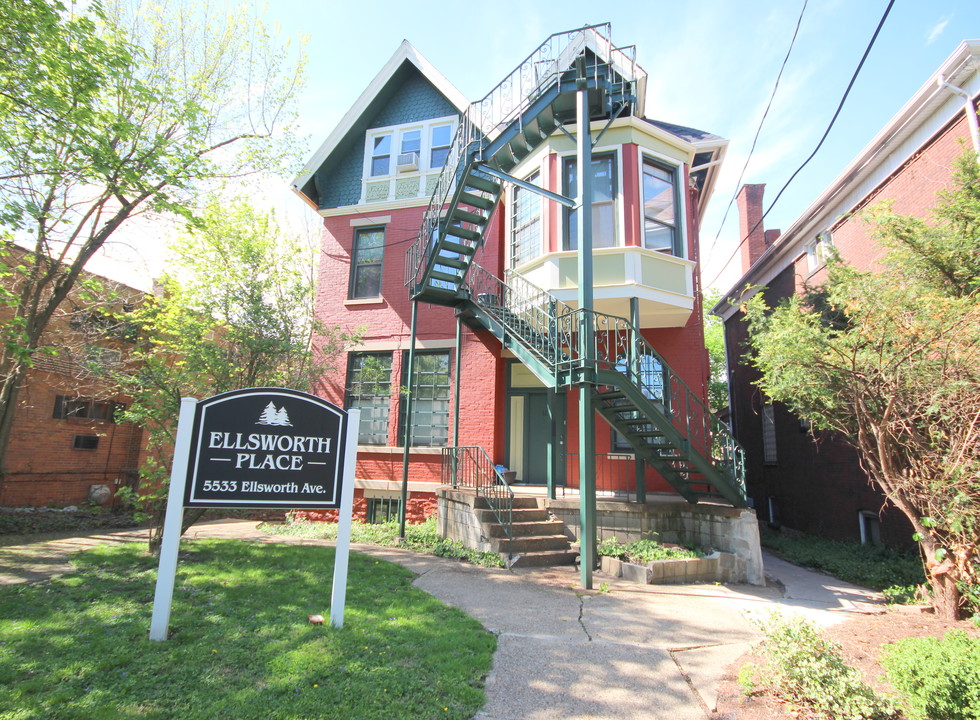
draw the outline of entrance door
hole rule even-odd
[[[529,393],[526,397],[525,411],[524,476],[519,481],[532,484],[547,484],[550,459],[550,446],[552,439],[552,421],[548,407],[548,393]]]

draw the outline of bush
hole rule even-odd
[[[980,639],[970,638],[962,631],[949,631],[942,640],[935,638],[909,638],[898,641],[884,651],[882,659],[889,680],[904,696],[909,717],[914,719],[943,720],[975,720],[980,718]]]
[[[763,533],[760,537],[763,545],[791,562],[802,566],[824,571],[842,580],[880,591],[895,586],[907,587],[911,585],[919,585],[925,582],[921,561],[917,555],[898,552],[881,546],[865,545],[854,542],[828,540],[820,537],[806,535],[795,537],[774,533]]]
[[[766,636],[761,650],[767,662],[757,677],[764,678],[772,693],[807,707],[829,718],[845,720],[868,720],[893,717],[893,708],[860,679],[859,671],[844,662],[839,646],[821,637],[814,625],[797,616],[784,617],[776,612],[758,624]],[[751,680],[740,675],[740,681],[743,687],[751,687]]]
[[[503,567],[503,561],[494,553],[477,551],[464,546],[462,542],[442,538],[437,532],[435,518],[431,517],[422,523],[406,525],[404,542],[399,536],[399,525],[396,521],[374,524],[353,520],[351,528],[351,541],[386,546],[400,546],[415,551],[458,560],[486,567]],[[284,524],[263,524],[259,528],[271,534],[332,540],[337,538],[337,523],[295,521],[291,519]]]
[[[653,561],[704,557],[705,553],[697,548],[689,548],[670,546],[666,546],[652,539],[643,539],[628,543],[619,543],[614,535],[602,541],[597,548],[597,555],[615,557],[636,564],[644,564]]]

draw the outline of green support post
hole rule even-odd
[[[645,472],[645,464],[638,452],[634,452],[635,481],[636,499],[637,503],[642,504],[646,502]],[[630,320],[636,332],[640,333],[639,301],[637,297],[630,297]],[[639,349],[640,343],[637,338],[632,344],[630,351],[633,355],[636,366],[636,376],[639,380],[642,369]]]
[[[459,432],[460,400],[461,374],[462,319],[457,315],[456,320],[456,335],[454,367],[455,380],[454,387],[454,401],[452,445],[454,449],[452,457],[452,488],[457,487],[458,462]]]
[[[592,387],[594,376],[594,349],[592,312],[594,303],[593,291],[592,224],[592,153],[585,57],[576,59],[578,86],[576,93],[577,153],[577,197],[579,204],[577,211],[576,226],[578,237],[578,261],[579,351],[580,360],[577,383],[579,394],[579,481],[580,503],[580,567],[582,588],[591,589],[596,558],[596,498],[594,414]]]
[[[405,407],[404,417],[403,454],[403,466],[400,509],[399,514],[399,537],[405,539],[406,516],[408,492],[408,482],[411,436],[411,429],[413,392],[415,349],[417,330],[417,321],[418,301],[412,300],[412,306],[410,339],[407,374],[407,382],[408,392],[404,399]]]

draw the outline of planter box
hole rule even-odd
[[[601,556],[601,568],[604,573],[629,581],[644,584],[729,583],[744,582],[744,568],[739,573],[738,560],[734,554],[717,551],[706,557],[656,561],[641,565],[634,564],[606,556]]]

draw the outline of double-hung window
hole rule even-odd
[[[399,167],[413,167],[417,170],[419,167],[422,142],[422,131],[418,128],[403,130],[400,137],[400,152],[397,163]]]
[[[643,226],[644,248],[678,256],[683,254],[680,245],[680,236],[677,225],[677,204],[676,170],[644,157],[643,164]]]
[[[447,159],[452,141],[452,124],[435,125],[431,128],[430,141],[430,148],[429,169],[435,169],[440,168],[444,166]]]
[[[391,156],[392,136],[391,132],[386,134],[376,135],[371,138],[371,157],[370,174],[372,177],[388,175],[391,171]]]
[[[388,436],[392,362],[392,353],[350,353],[345,400],[345,409],[361,409],[361,415],[359,435],[359,444],[386,445]]]
[[[360,228],[355,231],[352,251],[349,299],[381,297],[382,276],[385,232],[383,228]]]
[[[541,196],[534,192],[514,185],[512,194],[511,211],[511,260],[512,266],[518,266],[537,256],[541,249]],[[539,185],[539,173],[534,173],[525,180],[534,185]]]
[[[592,248],[615,247],[616,243],[615,201],[617,193],[616,172],[616,156],[612,153],[592,156]],[[577,211],[565,207],[564,214],[565,223],[563,242],[564,250],[576,250],[578,246]],[[563,192],[567,197],[577,197],[577,159],[573,157],[563,160]]]
[[[404,354],[403,361],[402,385],[407,387],[412,395],[411,436],[411,446],[444,446],[448,444],[450,393],[450,353],[446,351],[416,352],[414,375],[411,383],[408,382],[408,353]],[[404,439],[406,423],[405,411],[406,401],[402,398],[400,417],[401,426],[399,436]]]

